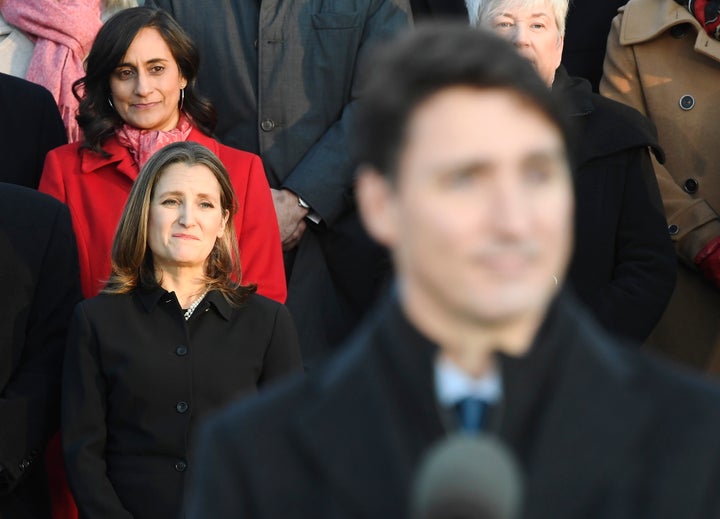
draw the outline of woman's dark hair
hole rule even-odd
[[[73,92],[80,102],[77,121],[84,133],[86,145],[95,151],[105,154],[101,146],[124,122],[108,101],[111,94],[110,85],[110,76],[121,62],[132,42],[140,30],[147,27],[155,28],[167,44],[180,69],[181,74],[187,81],[184,95],[183,110],[200,130],[209,135],[213,133],[217,120],[216,113],[210,102],[195,91],[195,84],[199,63],[199,55],[195,44],[187,34],[166,11],[150,7],[138,7],[120,11],[109,19],[98,32],[86,61],[86,75],[73,83]]]
[[[158,285],[152,252],[148,245],[148,231],[150,207],[156,186],[168,167],[174,164],[183,164],[187,166],[202,165],[212,173],[220,185],[220,206],[227,219],[223,236],[217,239],[205,265],[205,282],[209,289],[220,291],[229,303],[237,306],[241,305],[250,294],[256,292],[256,285],[241,285],[241,267],[234,221],[238,208],[238,202],[227,171],[219,158],[203,145],[189,141],[170,144],[155,153],[143,167],[133,186],[118,225],[111,250],[112,272],[103,293],[110,294],[126,294],[139,287],[152,287]]]

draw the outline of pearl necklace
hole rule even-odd
[[[193,313],[194,311],[202,300],[203,300],[205,296],[208,292],[207,288],[201,295],[197,297],[187,310],[185,311],[184,316],[185,320],[187,321]]]

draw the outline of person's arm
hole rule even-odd
[[[387,39],[410,23],[408,18],[409,8],[407,0],[374,0],[370,9],[370,15],[365,22],[361,42],[357,52],[350,90],[349,100],[336,122],[329,127],[323,135],[305,154],[300,162],[285,179],[282,187],[291,191],[303,199],[309,206],[327,225],[331,226],[353,203],[352,190],[355,166],[350,153],[351,134],[364,84],[368,77],[366,69],[374,46]]]
[[[712,240],[720,235],[720,219],[714,209],[702,198],[694,198],[685,192],[663,165],[653,159],[653,165],[663,202],[670,234],[680,258],[688,265],[693,267],[698,253],[708,245]],[[604,73],[600,85],[600,94],[631,106],[647,116],[648,112],[632,47],[620,44],[620,30],[622,15],[618,15],[613,21],[612,27],[608,38],[607,51],[604,64]],[[684,176],[690,178],[692,173]]]
[[[259,294],[284,304],[287,294],[287,290],[282,252],[280,244],[280,236],[271,194],[262,163],[258,156],[251,155],[252,158],[248,173],[244,177],[244,197],[238,201],[239,207],[236,230],[241,259],[242,283],[257,283]],[[236,186],[236,192],[240,193],[240,186]],[[232,169],[232,164],[227,164],[228,169]],[[234,184],[238,181],[234,179]]]
[[[257,382],[261,386],[273,380],[295,372],[301,372],[303,367],[297,335],[294,323],[290,314],[286,307],[278,304],[275,316],[272,335],[265,353],[261,376]]]
[[[62,392],[62,443],[67,477],[81,517],[111,519],[132,519],[131,515],[123,506],[108,477],[105,456],[107,433],[106,415],[107,411],[107,389],[105,377],[101,371],[98,338],[82,304],[77,307],[71,323],[63,371]]]
[[[42,463],[41,455],[48,440],[59,426],[59,398],[61,371],[68,321],[75,305],[81,299],[75,242],[67,209],[64,205],[59,204],[49,225],[51,229],[48,242],[43,254],[43,259],[25,330],[25,341],[20,356],[20,362],[14,370],[10,381],[0,395],[0,456],[0,465],[3,473],[0,479],[0,494],[9,492],[22,478],[32,464]]]
[[[615,265],[611,281],[604,293],[600,295],[597,313],[600,321],[610,330],[640,342],[644,341],[658,322],[674,290],[676,274],[676,257],[672,243],[668,235],[666,221],[649,153],[646,148],[635,148],[622,153],[625,166],[624,177],[625,181],[620,218],[617,225]]]

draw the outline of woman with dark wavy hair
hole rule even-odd
[[[225,168],[216,156],[202,145],[188,141],[167,145],[149,159],[132,188],[113,241],[111,277],[101,294],[80,304],[71,323],[64,367],[62,402],[62,439],[68,478],[82,518],[144,518],[181,517],[186,471],[192,468],[191,436],[201,416],[242,394],[253,393],[267,382],[302,369],[297,339],[290,315],[283,305],[254,293],[256,287],[242,284],[233,217],[239,205]]]
[[[84,134],[84,142],[60,147],[48,154],[39,189],[54,196],[70,206],[78,242],[83,290],[85,297],[96,295],[110,275],[110,244],[124,204],[141,167],[155,151],[172,142],[193,141],[205,145],[217,155],[227,169],[236,194],[241,203],[235,219],[245,282],[257,284],[258,293],[284,303],[286,290],[279,233],[272,199],[260,157],[222,145],[211,137],[216,120],[211,104],[197,94],[194,87],[199,60],[195,45],[178,24],[164,11],[148,7],[138,7],[121,11],[108,20],[98,33],[86,62],[86,75],[74,84],[74,92],[81,101],[77,120]]]

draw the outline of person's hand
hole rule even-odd
[[[716,287],[720,288],[720,235],[712,240],[698,253],[694,259],[695,263],[707,279],[714,283]]]
[[[282,246],[284,251],[289,251],[297,246],[306,228],[306,223],[303,218],[308,214],[308,210],[300,206],[298,200],[298,196],[294,193],[285,189],[271,189],[281,237]]]

